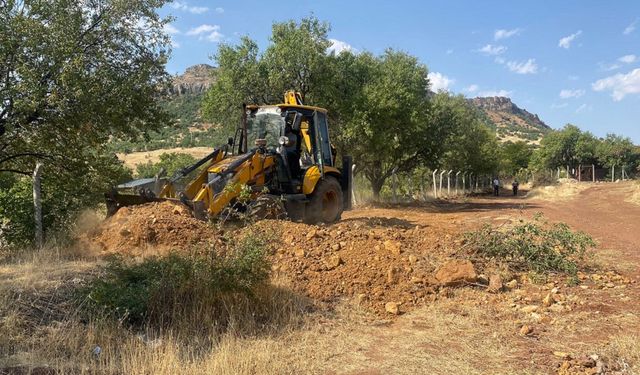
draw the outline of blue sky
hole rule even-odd
[[[172,14],[176,18],[166,30],[171,33],[175,48],[167,69],[172,73],[179,73],[189,66],[200,63],[210,63],[219,43],[237,43],[240,36],[246,35],[257,41],[262,48],[266,47],[273,22],[301,18],[311,14],[331,23],[330,39],[335,40],[335,49],[347,48],[379,54],[387,47],[403,50],[417,57],[428,66],[433,87],[472,97],[500,95],[508,96],[518,105],[537,115],[554,129],[571,122],[601,137],[613,131],[630,137],[640,145],[640,1],[443,1],[311,1],[301,0],[288,2],[252,1],[209,1],[183,0],[168,4],[161,12],[165,15]]]

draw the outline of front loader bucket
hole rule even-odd
[[[139,205],[151,202],[158,202],[160,201],[171,200],[167,198],[159,198],[152,196],[139,195],[127,194],[120,194],[115,190],[109,193],[105,193],[105,198],[107,209],[107,217],[111,216],[116,213],[119,209],[123,207],[130,206]]]

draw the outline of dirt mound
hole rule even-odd
[[[171,250],[187,250],[198,244],[202,244],[216,237],[217,232],[212,226],[191,216],[189,210],[181,204],[165,201],[130,207],[123,207],[112,216],[108,218],[90,235],[92,243],[96,245],[101,253],[117,253],[133,255],[137,255],[149,249],[160,252]]]
[[[254,226],[260,230],[280,233],[282,241],[274,246],[273,264],[274,272],[291,279],[293,289],[318,301],[331,304],[341,298],[356,298],[359,303],[369,307],[381,315],[389,315],[384,306],[391,302],[399,306],[399,312],[404,312],[434,300],[440,289],[440,284],[434,277],[436,269],[453,255],[461,244],[448,234],[419,225],[415,225],[396,219],[377,218],[373,219],[358,218],[344,221],[330,226],[315,226],[289,222],[263,221]]]

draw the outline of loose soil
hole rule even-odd
[[[510,355],[507,359],[515,369],[527,368],[539,373],[594,373],[590,356],[601,352],[615,335],[640,332],[640,307],[635,303],[640,297],[640,254],[637,247],[640,242],[640,206],[625,202],[631,184],[609,184],[582,185],[561,201],[551,201],[538,197],[480,196],[458,201],[362,208],[344,213],[342,221],[326,227],[279,221],[262,221],[247,229],[275,238],[271,246],[274,275],[289,280],[293,291],[309,297],[319,306],[332,308],[345,301],[363,307],[370,320],[386,324],[359,333],[365,343],[355,353],[339,353],[339,363],[352,363],[350,368],[357,373],[381,373],[393,369],[403,355],[389,356],[399,347],[415,350],[415,345],[432,354],[455,343],[462,345],[458,339],[436,343],[430,339],[441,333],[431,323],[433,310],[478,319],[478,332],[495,330],[493,338],[508,343],[509,348],[497,347]],[[449,260],[464,257],[462,234],[483,224],[506,225],[531,218],[539,211],[551,222],[561,221],[592,235],[599,243],[593,264],[579,274],[579,285],[568,284],[565,277],[552,277],[544,282],[534,282],[525,275],[507,275],[503,281],[512,285],[501,293],[488,293],[486,279],[493,271],[476,264],[481,280],[461,288],[444,287],[434,279],[437,269]],[[195,246],[215,247],[220,234],[211,225],[192,219],[184,208],[164,202],[122,210],[103,224],[91,237],[104,253],[146,254],[150,249],[187,250]],[[461,331],[459,336],[475,340],[473,333]],[[396,304],[397,312],[386,308],[390,302]],[[479,364],[475,369],[481,368],[482,358],[472,358]],[[599,363],[612,371],[616,366]]]

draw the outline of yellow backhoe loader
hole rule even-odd
[[[245,212],[261,217],[279,217],[286,214],[290,219],[309,223],[332,222],[339,220],[343,211],[351,207],[351,158],[345,155],[339,168],[336,164],[336,155],[330,141],[326,109],[303,105],[299,94],[290,90],[285,94],[284,103],[275,105],[243,105],[242,121],[233,138],[229,138],[228,144],[215,149],[207,156],[190,166],[183,168],[170,178],[160,177],[132,181],[118,186],[106,195],[108,215],[112,215],[121,207],[166,200],[179,201],[188,206],[195,217],[206,220],[216,217],[229,210]],[[194,178],[184,183],[193,172]]]

